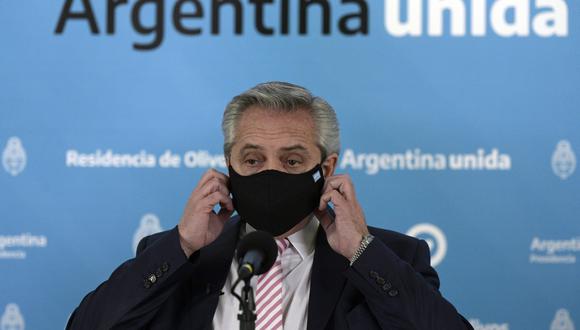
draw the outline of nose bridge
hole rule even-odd
[[[285,171],[284,167],[277,155],[269,155],[266,160],[264,164],[263,170],[276,170],[281,172]]]

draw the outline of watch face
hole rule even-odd
[[[367,245],[368,244],[373,240],[374,236],[372,234],[368,234],[365,238],[364,236],[364,241]]]

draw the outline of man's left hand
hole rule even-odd
[[[315,213],[326,233],[329,244],[333,250],[350,260],[353,256],[360,245],[362,238],[369,233],[365,220],[364,214],[356,198],[353,184],[349,174],[340,174],[332,176],[326,178],[321,197],[319,207]],[[327,207],[330,202],[334,205],[335,218],[328,212]]]

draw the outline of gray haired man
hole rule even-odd
[[[327,102],[300,86],[281,82],[267,82],[259,85],[235,97],[226,107],[223,118],[224,149],[228,174],[212,169],[203,174],[190,196],[178,225],[174,229],[144,238],[139,245],[137,256],[121,265],[110,278],[85,297],[70,319],[67,329],[142,329],[238,329],[238,303],[231,291],[237,277],[238,261],[234,257],[237,243],[245,234],[255,230],[267,231],[276,238],[279,253],[273,267],[266,273],[252,279],[251,283],[256,293],[256,329],[435,329],[439,330],[472,329],[470,325],[440,293],[437,273],[430,265],[429,249],[425,242],[395,232],[367,226],[363,210],[357,199],[353,182],[348,175],[335,173],[340,150],[339,129],[335,112]]]

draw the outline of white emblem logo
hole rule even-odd
[[[21,140],[17,137],[10,137],[8,140],[5,148],[2,155],[2,160],[3,166],[6,171],[13,176],[17,175],[23,171],[26,165],[27,158],[26,153],[22,145]]]
[[[321,175],[319,171],[318,171],[313,174],[313,178],[314,182],[317,182],[321,177]]]
[[[11,304],[6,305],[5,310],[0,321],[0,330],[25,330],[25,324],[24,319],[21,313],[18,305],[13,303],[9,303]]]
[[[550,330],[574,330],[575,328],[569,313],[568,310],[564,309],[559,309],[556,313],[554,318],[551,324]]]
[[[436,226],[432,224],[426,223],[422,223],[414,226],[407,231],[407,235],[426,240],[431,252],[431,265],[435,267],[440,264],[443,260],[446,254],[447,250],[447,241],[446,237],[441,229]]]
[[[135,254],[140,240],[147,236],[160,232],[163,230],[160,224],[159,218],[155,214],[149,213],[143,216],[140,221],[140,224],[138,228],[135,232],[133,238],[133,250]]]
[[[551,162],[552,168],[555,174],[563,180],[564,180],[571,176],[574,172],[576,165],[576,158],[571,146],[570,142],[566,140],[562,140],[558,142],[558,143],[554,152],[552,156]]]

